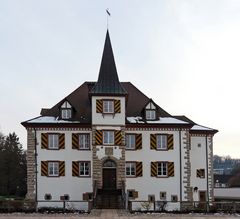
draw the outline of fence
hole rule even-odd
[[[66,200],[62,200],[54,201],[48,200],[38,201],[37,203],[32,201],[18,200],[2,200],[4,201],[0,201],[0,213],[15,212],[44,212],[46,211],[55,213],[56,212],[90,212],[93,207],[93,205],[92,201],[78,201],[70,200],[72,201]]]
[[[146,201],[134,201],[130,200],[132,201],[128,201],[128,210],[131,212],[143,211],[152,212],[181,212],[185,213],[190,212],[201,212],[210,213],[221,212],[234,213],[239,212],[240,214],[240,201],[235,201],[203,202],[182,202],[176,201],[178,202],[164,201],[152,201],[154,202]]]

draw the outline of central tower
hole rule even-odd
[[[109,32],[107,31],[98,80],[90,92],[91,97],[92,113],[93,146],[93,180],[97,182],[97,187],[100,189],[121,189],[125,180],[125,119],[126,99],[127,93],[119,81],[112,48],[110,39]]]

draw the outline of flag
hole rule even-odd
[[[111,16],[110,11],[109,13],[108,9],[106,9],[107,14],[110,16]]]

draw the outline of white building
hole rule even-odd
[[[159,201],[164,200],[173,202],[168,204],[167,209],[180,209],[180,202],[189,201],[213,201],[213,180],[212,161],[213,137],[217,130],[198,125],[184,116],[173,116],[166,112],[151,99],[145,95],[130,82],[119,82],[108,30],[107,32],[99,74],[97,82],[85,82],[78,88],[50,109],[42,109],[40,116],[22,123],[27,130],[28,136],[28,151],[27,155],[28,167],[28,189],[27,198],[38,201],[38,206],[62,206],[61,202],[52,202],[62,200],[77,201],[90,200],[94,198],[93,193],[96,189],[98,197],[111,193],[112,196],[117,196],[120,190],[126,193],[129,200],[136,201]],[[85,202],[71,202],[71,206],[75,208],[88,208]],[[139,202],[132,202],[133,208],[139,208]]]

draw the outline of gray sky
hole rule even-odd
[[[214,154],[229,155],[233,157],[240,157],[240,109],[239,96],[240,92],[239,79],[240,66],[239,62],[240,44],[240,0],[154,0],[150,1],[130,0],[113,1],[107,0],[85,0],[50,0],[33,1],[29,0],[0,0],[0,101],[0,131],[6,134],[15,131],[26,149],[26,131],[19,123],[39,115],[41,108],[51,107],[79,86],[85,81],[97,81],[106,30],[106,7],[112,13],[109,22],[110,34],[120,81],[130,81],[172,115],[186,115],[194,121],[202,125],[208,126],[219,130],[214,139]]]

